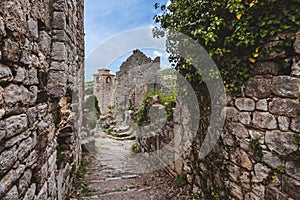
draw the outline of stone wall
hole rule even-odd
[[[37,1],[23,0],[1,0],[0,5],[0,131],[0,199],[14,200],[19,199],[42,199],[66,199],[73,179],[70,172],[76,169],[80,160],[79,128],[81,124],[81,114],[76,112],[81,110],[83,90],[84,70],[83,62],[84,58],[83,21],[83,1],[69,0],[41,0]]]
[[[300,152],[299,147],[300,139],[300,32],[282,34],[272,38],[268,45],[273,45],[287,37],[295,38],[292,46],[279,53],[273,52],[263,60],[257,62],[253,71],[253,76],[244,84],[241,95],[230,95],[227,106],[224,110],[226,114],[226,121],[220,139],[211,152],[204,158],[200,158],[200,149],[204,133],[198,131],[196,137],[188,137],[192,131],[189,125],[192,118],[190,109],[177,105],[176,109],[181,112],[175,112],[173,134],[156,135],[155,140],[150,137],[138,138],[139,144],[146,153],[157,150],[164,141],[177,141],[177,145],[173,144],[174,164],[169,165],[167,169],[174,174],[179,174],[185,178],[187,182],[186,188],[195,198],[204,199],[265,199],[269,200],[280,199],[300,199]],[[185,140],[189,140],[191,145],[178,155],[177,150],[181,150],[190,143]],[[163,156],[157,154],[161,161]],[[180,117],[178,121],[176,115]]]
[[[159,80],[160,58],[158,57],[153,60],[145,55],[145,54],[138,50],[134,50],[132,55],[121,65],[120,70],[116,73],[115,106],[118,109],[124,110],[133,109],[137,109],[141,107],[142,103],[142,99],[147,92],[154,89],[154,85],[159,85]]]

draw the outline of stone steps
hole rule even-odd
[[[131,140],[135,140],[136,138],[136,136],[135,135],[131,135],[124,137],[118,137],[110,135],[108,135],[109,138],[120,141]]]
[[[132,135],[133,134],[133,130],[126,130],[128,131],[120,132],[115,132],[111,133],[112,136],[119,137],[127,137]]]

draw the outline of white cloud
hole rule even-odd
[[[171,0],[168,0],[167,4],[166,5],[167,8],[171,3]]]
[[[160,11],[154,9],[154,1],[129,0],[131,1],[117,0],[104,1],[94,0],[85,0],[85,46],[86,60],[86,77],[87,79],[91,78],[92,74],[97,72],[97,68],[107,66],[112,60],[108,63],[106,59],[112,55],[116,55],[116,51],[118,54],[122,48],[129,45],[127,40],[111,42],[107,49],[99,51],[98,47],[107,42],[108,39],[113,37],[117,38],[116,36],[121,33],[138,28],[149,27],[154,27],[153,16]],[[135,44],[139,44],[142,42],[132,40],[130,46],[134,49],[140,48]],[[168,0],[157,0],[158,3],[165,4]],[[140,39],[141,35],[140,35],[133,36]],[[147,33],[146,38],[152,33]],[[91,62],[91,58],[95,59]]]
[[[162,57],[164,55],[162,53],[156,50],[155,51],[154,49],[153,54],[158,57]]]

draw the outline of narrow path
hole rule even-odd
[[[113,139],[104,133],[102,131],[96,139],[96,147],[98,152],[96,157],[92,162],[89,168],[90,172],[85,178],[90,192],[83,194],[83,196],[78,199],[83,200],[99,200],[97,199],[106,200],[120,200],[133,199],[142,200],[146,199],[153,200],[158,200],[171,199],[168,194],[172,185],[172,179],[163,171],[157,171],[149,173],[142,173],[143,163],[140,163],[131,151],[131,147],[134,142],[129,140],[125,141],[118,141]]]

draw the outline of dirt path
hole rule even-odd
[[[147,199],[152,200],[175,199],[168,196],[172,185],[172,179],[163,171],[157,171],[149,173],[143,173],[143,163],[140,163],[131,151],[131,147],[134,141],[118,141],[111,138],[104,133],[100,133],[96,140],[97,155],[89,167],[90,173],[84,176],[90,192],[81,194],[80,200],[99,200],[97,199],[106,200],[120,200],[133,199],[142,200]]]

